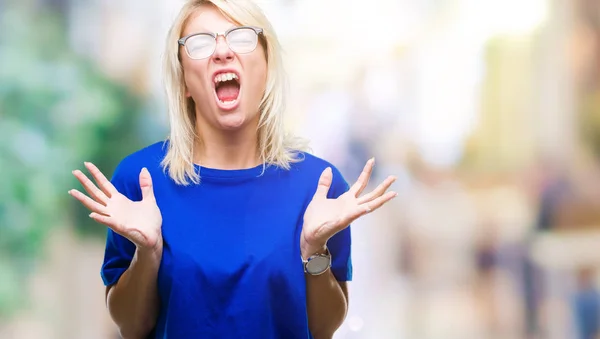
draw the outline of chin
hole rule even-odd
[[[239,111],[233,112],[221,112],[221,115],[218,117],[217,122],[221,129],[231,131],[240,130],[246,125],[247,121],[245,114],[238,110]]]

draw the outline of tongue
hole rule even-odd
[[[219,100],[223,102],[232,101],[238,98],[239,92],[240,89],[238,84],[234,82],[226,82],[218,87],[216,90],[216,93]]]

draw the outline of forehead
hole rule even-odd
[[[182,35],[183,36],[194,33],[207,32],[224,32],[230,28],[237,26],[233,21],[223,15],[218,9],[211,5],[203,5],[192,13],[188,19],[184,28]]]

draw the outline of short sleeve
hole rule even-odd
[[[351,241],[351,226],[348,227],[334,235],[328,242],[328,248],[332,257],[332,264],[331,269],[337,281],[351,281],[352,279]],[[339,171],[334,167],[332,167],[333,177],[332,184],[328,196],[330,198],[336,198],[349,190],[349,186]]]
[[[135,253],[136,247],[131,241],[109,229],[108,228],[104,259],[101,270],[101,276],[105,286],[113,285],[118,282],[121,276],[129,267]],[[138,183],[138,176],[134,168],[127,167],[126,158],[116,168],[111,181],[117,190],[131,200],[136,201],[141,201],[141,192]]]

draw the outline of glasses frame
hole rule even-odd
[[[237,30],[242,29],[251,29],[256,33],[257,37],[257,46],[259,37],[264,34],[263,29],[258,27],[252,26],[239,26],[237,27],[233,27],[224,32],[220,33],[207,32],[193,33],[183,37],[178,40],[178,44],[184,47],[187,55],[192,59],[196,60],[200,60],[205,59],[213,55],[216,49],[217,45],[217,41],[219,36],[223,36],[227,45],[229,49],[233,51],[227,39],[228,34]],[[214,47],[211,53],[207,56],[203,58],[193,58],[190,54],[186,46],[186,43],[188,39],[200,35],[204,35],[211,36],[215,41]],[[256,48],[256,46],[250,51],[243,53],[237,53],[240,54],[245,54],[253,52]]]

